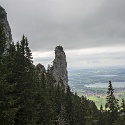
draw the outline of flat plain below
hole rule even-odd
[[[125,69],[121,68],[111,68],[105,67],[107,68],[103,68],[81,69],[69,69],[68,74],[69,72],[69,84],[70,86],[72,91],[77,93],[80,96],[86,96],[89,100],[93,100],[99,109],[101,104],[102,104],[104,109],[106,102],[106,94],[108,89],[108,85],[110,80],[112,81],[112,83],[114,90],[115,97],[119,100],[119,105],[121,105],[121,101],[123,97],[125,100]]]

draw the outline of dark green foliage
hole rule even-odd
[[[18,107],[15,107],[16,98],[15,100],[14,97],[12,93],[14,92],[15,86],[16,84],[13,80],[13,70],[14,64],[13,62],[15,50],[13,43],[10,47],[11,48],[7,51],[10,52],[6,55],[1,55],[0,64],[0,124],[3,125],[14,125],[15,121],[14,122],[15,115],[18,110]]]
[[[125,102],[123,98],[122,100],[121,107],[121,113],[124,114],[123,116],[125,116]]]
[[[62,105],[61,104],[61,109],[59,114],[58,119],[57,121],[58,125],[69,125],[70,124],[67,118],[68,118],[65,107]]]
[[[108,114],[107,121],[108,124],[111,125],[114,123],[115,123],[115,121],[118,117],[118,112],[119,108],[118,101],[115,97],[114,94],[114,90],[112,86],[111,81],[109,81],[109,87],[107,93],[106,102],[107,100],[106,106],[105,106],[108,113],[106,114]]]
[[[1,28],[0,34],[1,32],[1,40],[0,45],[1,43],[0,68],[0,125],[87,125],[91,124],[95,125],[98,118],[98,111],[95,105],[92,101],[87,100],[84,96],[80,97],[76,94],[72,93],[69,86],[65,87],[62,82],[62,78],[57,84],[52,74],[53,67],[50,65],[46,71],[43,65],[39,64],[35,66],[33,64],[31,51],[28,46],[28,42],[27,38],[23,35],[22,40],[15,45],[12,43],[6,54],[1,54],[4,52],[5,44],[5,38],[3,32]]]
[[[49,84],[46,83],[46,77],[45,79],[46,75],[45,75],[46,73],[44,67],[40,64],[39,63],[36,67],[36,95],[37,93],[36,97],[36,101],[38,106],[37,109],[38,116],[37,123],[38,124],[45,124],[45,125],[49,124],[53,124],[55,116],[55,113],[53,107],[53,100],[51,99],[51,95],[49,95],[52,88],[50,90]]]
[[[13,61],[14,57],[15,49],[13,44],[11,45],[9,50],[8,51],[9,53],[5,55],[4,54],[3,55],[6,41],[5,35],[4,33],[2,23],[0,26],[0,124],[3,125],[13,125],[15,121],[14,122],[15,115],[18,109],[14,105],[16,100],[15,100],[13,95],[12,94],[15,88],[15,84],[13,80],[12,81],[13,77],[13,69],[14,65]]]
[[[121,107],[119,106],[118,102],[119,100],[115,98],[114,94],[114,90],[112,86],[111,81],[109,81],[109,86],[108,88],[106,100],[107,102],[105,106],[105,110],[104,111],[102,106],[100,107],[99,116],[98,125],[125,125],[125,106],[124,99],[122,100]]]
[[[9,48],[6,47],[6,33],[5,35],[2,21],[4,17],[5,19],[6,14],[5,10],[0,6],[0,125],[125,125],[125,102],[123,98],[122,102],[120,107],[117,100],[114,95],[114,90],[112,86],[111,81],[109,81],[109,85],[107,93],[105,111],[101,105],[100,110],[98,110],[94,102],[90,100],[87,100],[85,96],[80,97],[76,94],[72,93],[69,86],[66,87],[64,86],[61,77],[59,83],[56,82],[53,76],[53,66],[48,66],[47,72],[43,65],[39,64],[34,66],[32,59],[32,53],[29,47],[27,38],[23,34],[22,40],[14,45],[14,43],[11,43]],[[57,50],[63,52],[63,46],[57,46]],[[5,54],[5,47],[7,52]]]
[[[70,88],[71,87],[67,86],[65,98],[65,106],[67,113],[67,115],[69,119],[70,124],[73,124],[73,107],[72,94],[70,90]]]
[[[104,116],[105,115],[104,112],[102,105],[100,107],[99,116],[98,125],[105,125],[105,121]]]
[[[28,46],[28,42],[26,37],[23,34],[22,41],[21,39],[20,43],[17,43],[16,48],[15,62],[15,66],[14,70],[15,74],[15,82],[17,83],[16,86],[15,93],[14,91],[15,98],[19,98],[19,99],[16,105],[19,107],[20,107],[16,115],[15,121],[17,125],[20,124],[24,124],[26,125],[30,123],[30,124],[34,123],[35,116],[34,118],[35,113],[35,109],[34,105],[35,105],[34,99],[35,95],[34,94],[35,88],[34,81],[34,77],[33,77],[35,73],[34,71],[34,67],[32,63],[32,55],[30,50]]]
[[[120,113],[120,115],[121,119],[120,117],[119,121],[121,124],[119,125],[125,125],[125,102],[123,98],[122,100]]]

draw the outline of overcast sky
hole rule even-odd
[[[63,47],[67,57],[68,67],[86,67],[86,68],[90,67],[115,66],[119,67],[125,66],[125,0],[0,0],[0,4],[6,11],[8,15],[8,19],[12,32],[14,42],[20,41],[23,34],[28,37],[28,38],[33,55],[35,64],[40,63],[44,64],[46,66],[52,62],[54,58],[54,48],[58,45],[64,46]]]

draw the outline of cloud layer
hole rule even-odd
[[[44,0],[17,0],[19,1],[11,0],[1,0],[1,4],[6,10],[8,14],[8,19],[10,23],[11,29],[12,27],[13,38],[15,42],[21,39],[22,34],[25,34],[28,38],[30,43],[30,47],[34,54],[34,59],[36,62],[40,60],[47,63],[53,58],[52,53],[51,54],[47,51],[53,51],[56,45],[62,45],[66,51],[66,52],[71,52],[72,60],[69,53],[68,53],[67,57],[69,62],[73,67],[79,64],[79,60],[82,59],[82,63],[80,66],[86,65],[89,66],[88,64],[95,65],[99,65],[97,64],[108,66],[106,65],[111,65],[110,61],[103,60],[106,58],[110,60],[115,61],[114,65],[124,65],[125,61],[125,56],[123,56],[122,52],[117,51],[117,46],[119,50],[125,46],[125,24],[124,26],[125,18],[125,9],[124,4],[125,6],[125,1],[121,0],[108,0],[110,1],[102,0]],[[90,54],[83,55],[82,51],[80,56],[77,54],[78,50],[89,49],[93,52],[93,50],[99,51],[100,49],[105,50],[108,46],[110,49],[107,49],[107,57],[104,52],[99,54],[98,52]],[[111,55],[110,50],[112,49],[116,48]],[[100,59],[95,60],[97,56]],[[40,54],[39,56],[34,53]]]

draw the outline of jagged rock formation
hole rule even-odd
[[[68,82],[67,69],[67,65],[65,52],[63,51],[63,47],[61,46],[57,46],[55,49],[55,58],[53,62],[53,75],[55,79],[57,82],[57,83],[61,83],[59,82],[63,83],[63,84],[66,88],[68,86]]]
[[[5,9],[0,6],[0,26],[4,28],[3,29],[5,35],[6,41],[4,53],[6,53],[7,47],[8,49],[12,41],[12,38],[11,29],[8,22],[7,18],[7,14],[5,10]]]

